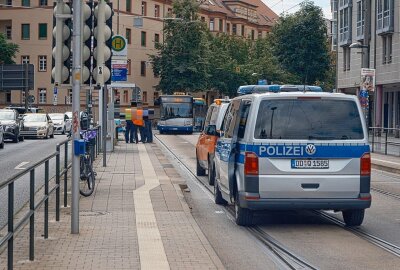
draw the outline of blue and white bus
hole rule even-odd
[[[163,133],[176,132],[193,133],[193,97],[186,95],[165,95],[159,97],[160,103],[160,119],[157,125],[159,131],[162,135]]]

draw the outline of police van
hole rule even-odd
[[[271,92],[260,94],[249,94],[237,97],[231,101],[224,117],[216,148],[214,161],[215,171],[214,197],[216,204],[233,203],[235,207],[235,217],[237,225],[251,225],[253,218],[253,212],[259,210],[275,210],[308,209],[341,211],[347,226],[359,226],[363,221],[365,210],[371,206],[370,184],[371,164],[366,124],[357,97],[343,94],[310,91],[300,92],[290,92]]]

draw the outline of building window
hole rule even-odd
[[[48,4],[48,0],[39,0],[39,6],[47,6]]]
[[[131,12],[132,8],[131,0],[126,0],[126,10],[127,12]]]
[[[387,64],[392,63],[392,35],[383,35],[382,38],[382,62],[383,64]]]
[[[394,1],[392,0],[377,0],[377,32],[380,33],[389,32],[393,31],[394,21]]]
[[[262,38],[262,31],[258,31],[258,37],[259,39]]]
[[[241,32],[242,36],[245,36],[245,26],[243,25],[241,25]]]
[[[142,101],[143,103],[147,103],[147,91],[143,91],[142,96]]]
[[[45,88],[40,88],[38,89],[39,95],[39,103],[42,104],[47,103],[47,92]]]
[[[39,23],[39,39],[47,39],[47,23]]]
[[[142,47],[146,47],[146,33],[147,32],[143,31],[141,33],[141,45]]]
[[[236,24],[232,24],[232,32],[235,36],[237,33],[237,25]]]
[[[29,64],[30,62],[30,56],[24,55],[26,56],[21,56],[21,64]]]
[[[131,29],[130,28],[126,28],[126,35],[127,43],[130,44],[131,44]]]
[[[352,17],[351,13],[352,9],[352,1],[345,0],[341,0],[339,4],[339,41],[341,45],[345,45],[351,43],[351,27]]]
[[[254,40],[255,38],[255,31],[253,28],[251,31],[251,39]]]
[[[223,28],[223,19],[219,19],[219,32],[223,32],[224,31]]]
[[[7,7],[12,7],[13,3],[12,5],[12,0],[6,0],[6,3]]]
[[[145,61],[141,61],[140,65],[141,75],[142,76],[146,76],[146,63]]]
[[[212,18],[210,18],[209,25],[209,29],[210,31],[214,31],[214,19]]]
[[[6,94],[6,103],[11,103],[11,91],[7,91]]]
[[[201,21],[204,22],[205,22],[205,17],[203,16],[201,16]]]
[[[25,91],[21,91],[21,103],[25,103],[25,97],[26,99]]]
[[[25,40],[29,40],[30,38],[30,24],[22,24],[21,27],[21,39]]]
[[[147,3],[143,1],[141,5],[141,12],[142,16],[147,16]]]
[[[357,38],[358,40],[363,39],[364,33],[365,15],[365,0],[359,0],[357,3]]]
[[[154,36],[154,42],[155,44],[159,43],[160,35],[156,33]]]
[[[128,59],[127,62],[127,75],[131,75],[131,63],[132,63],[131,59]]]
[[[230,23],[227,23],[226,26],[226,30],[229,35],[230,32]]]
[[[9,40],[13,39],[12,38],[12,26],[6,26],[6,38]]]
[[[22,6],[26,7],[30,7],[30,0],[22,0],[21,3]]]
[[[72,89],[68,89],[67,97],[66,95],[65,97],[65,104],[72,104]]]
[[[170,18],[173,16],[173,12],[172,8],[168,8],[167,13],[167,17]]]
[[[128,103],[129,101],[129,94],[128,90],[124,90],[123,99],[123,103]]]
[[[38,57],[39,61],[38,70],[39,72],[43,72],[47,71],[47,56],[43,55],[42,55]]]
[[[155,5],[154,11],[154,15],[157,19],[158,18],[160,17],[160,6],[159,5]]]
[[[351,53],[351,49],[350,48],[346,46],[347,47],[343,47],[343,70],[345,71],[350,70]]]

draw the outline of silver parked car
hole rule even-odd
[[[53,113],[49,115],[54,125],[54,129],[55,133],[58,133],[65,134],[65,133],[70,131],[71,127],[71,120],[70,122],[68,116],[62,113]]]
[[[4,147],[4,134],[3,127],[0,122],[0,149],[3,149]]]
[[[22,130],[21,131],[22,136],[27,137],[50,138],[54,138],[54,126],[52,121],[48,114],[44,113],[38,113],[34,114],[28,114],[24,115],[24,126]]]

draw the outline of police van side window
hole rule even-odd
[[[238,113],[241,101],[239,100],[234,100],[230,105],[227,112],[226,117],[224,132],[224,137],[227,138],[233,138],[235,128],[236,118],[238,115]]]
[[[214,106],[210,106],[210,108],[208,110],[207,115],[205,121],[204,127],[204,131],[206,131],[208,126],[210,122],[211,116],[215,107]]]
[[[244,102],[240,115],[240,119],[238,133],[238,138],[243,138],[245,133],[248,117],[251,104],[251,101],[247,100],[246,101],[242,101]]]

